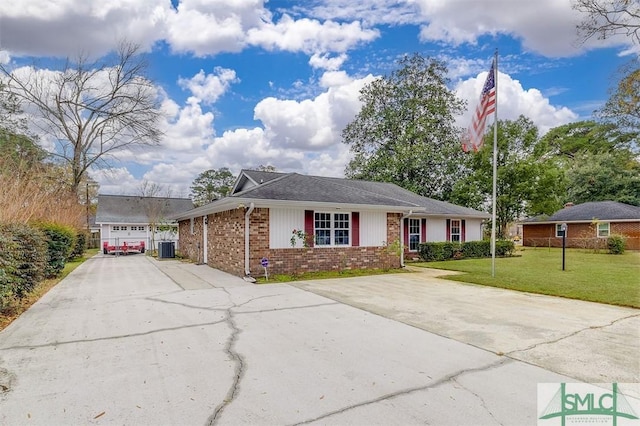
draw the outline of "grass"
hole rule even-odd
[[[0,311],[0,331],[4,329],[42,297],[52,288],[79,266],[88,259],[98,253],[99,249],[90,249],[85,252],[83,257],[66,263],[61,275],[57,278],[45,280],[38,284],[32,292],[22,299],[16,300],[11,304]]]
[[[551,248],[525,248],[518,252],[516,257],[496,259],[495,277],[491,277],[491,259],[469,259],[454,261],[413,263],[413,266],[459,271],[464,274],[442,277],[450,280],[555,296],[616,305],[640,308],[640,252],[626,252],[620,256],[575,249],[567,249],[565,255],[565,271],[562,271],[562,250]]]
[[[353,270],[329,271],[312,272],[295,274],[278,274],[269,276],[268,280],[264,277],[255,277],[258,284],[280,283],[305,280],[327,279],[336,278],[343,278],[363,276],[408,272],[403,269],[351,269]]]

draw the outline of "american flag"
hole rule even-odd
[[[477,151],[482,147],[486,121],[487,116],[495,112],[496,106],[495,66],[495,60],[494,60],[482,90],[480,101],[473,116],[471,126],[469,127],[467,136],[463,141],[463,149],[466,153],[471,149]]]

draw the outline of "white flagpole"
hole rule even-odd
[[[498,105],[498,52],[496,48],[494,60],[494,65],[493,69],[494,75],[495,97],[494,123],[493,146],[493,183],[492,206],[492,219],[491,242],[492,266],[492,277],[495,277],[495,265],[496,243],[496,205],[497,183],[497,143],[498,121],[497,117]]]

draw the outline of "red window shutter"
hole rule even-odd
[[[351,217],[352,242],[352,246],[356,247],[360,245],[359,240],[360,233],[359,230],[359,212],[352,212]]]
[[[466,227],[465,220],[461,220],[461,242],[465,242],[466,240]]]
[[[426,234],[426,225],[427,221],[426,218],[422,218],[424,219],[421,219],[421,242],[425,242],[427,241]]]
[[[307,246],[312,247],[314,246],[314,211],[309,210],[305,210],[305,229],[304,231],[307,236]]]
[[[403,235],[404,241],[404,245],[407,246],[409,245],[409,221],[406,217],[404,220],[404,237]]]
[[[450,241],[451,239],[451,221],[450,219],[446,219],[446,241]]]

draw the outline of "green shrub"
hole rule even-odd
[[[38,283],[43,279],[46,267],[47,253],[45,238],[44,234],[39,230],[26,225],[12,224],[0,225],[0,261],[3,272],[0,278],[3,288],[2,292],[5,296],[10,294],[11,297],[21,298],[33,290]]]
[[[45,277],[52,278],[59,276],[63,270],[64,266],[72,252],[76,238],[75,231],[69,227],[53,223],[39,223],[38,226],[46,236],[47,250],[47,264],[45,270]]]
[[[487,257],[491,256],[491,246],[490,241],[472,241],[466,242],[462,244],[462,253],[465,258],[478,258]]]
[[[511,240],[496,240],[496,257],[508,257],[513,255],[515,251],[515,243]]]
[[[433,242],[421,243],[419,246],[419,253],[422,259],[426,261],[440,261],[454,259],[491,257],[491,245],[490,241],[470,241],[465,243],[445,242]],[[498,240],[496,243],[496,256],[501,257],[505,257],[512,256],[515,251],[515,245],[513,241],[509,240]]]
[[[625,250],[625,246],[626,240],[624,236],[620,235],[611,235],[607,240],[608,253],[613,254],[623,254]]]
[[[459,257],[462,255],[461,247],[460,243],[450,242],[436,242],[432,243],[426,242],[428,243],[420,243],[418,250],[421,258],[427,261],[440,261],[454,258],[454,256]]]
[[[74,259],[81,258],[85,252],[87,248],[87,243],[88,237],[87,233],[83,231],[76,232],[76,239],[71,253],[68,259]]]
[[[16,280],[16,263],[14,257],[18,250],[18,245],[14,242],[12,237],[4,232],[0,228],[0,310],[7,306],[14,295],[14,291]]]

